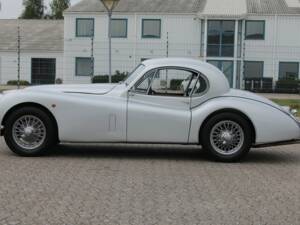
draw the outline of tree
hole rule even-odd
[[[70,5],[70,0],[52,0],[51,4],[50,2],[51,14],[51,18],[56,19],[63,19],[63,11],[69,7]]]
[[[42,19],[44,15],[44,8],[45,10],[44,1],[42,0],[23,0],[23,5],[25,8],[20,18],[23,19]]]

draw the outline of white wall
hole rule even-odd
[[[130,72],[141,60],[141,58],[148,58],[165,57],[167,50],[167,31],[169,34],[169,56],[200,57],[200,22],[192,15],[159,15],[119,14],[112,17],[115,18],[124,18],[128,19],[128,36],[126,39],[120,38],[112,38],[112,69],[113,73],[117,70]],[[91,57],[91,38],[80,38],[76,37],[76,18],[95,18],[95,24],[94,50],[95,68],[95,75],[108,74],[108,19],[106,15],[87,15],[81,14],[79,15],[69,14],[65,16],[65,29],[64,70],[64,80],[68,83],[86,83],[90,82],[90,77],[79,77],[75,76],[75,57]],[[143,18],[161,19],[161,39],[144,39],[141,37],[142,21]]]
[[[56,78],[62,78],[63,76],[63,53],[41,53],[31,52],[27,52],[25,53],[21,53],[20,64],[20,79],[22,80],[26,80],[30,82],[31,82],[31,59],[34,58],[55,58],[56,60]],[[1,84],[5,84],[10,80],[17,80],[18,68],[18,58],[17,53],[13,52],[0,52],[0,82]]]
[[[279,62],[283,61],[298,62],[300,63],[300,16],[282,16],[249,16],[248,19],[251,20],[265,20],[265,40],[245,40],[245,60],[254,61],[264,61],[264,77],[271,77],[275,80],[279,79],[278,78],[279,68]]]

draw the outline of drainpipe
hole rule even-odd
[[[233,70],[233,88],[236,88],[237,84],[236,86],[237,72],[237,54],[238,48],[237,50],[238,42],[238,20],[235,20],[235,27],[234,44],[234,53]]]
[[[273,34],[274,40],[273,38],[272,55],[272,67],[273,87],[273,91],[274,91],[276,83],[276,73],[275,73],[277,69],[276,68],[277,51],[278,37],[277,33],[278,27],[278,14],[274,15],[274,21]]]
[[[133,69],[136,65],[136,56],[137,40],[137,15],[135,12],[134,17],[135,17],[134,22],[134,39],[133,54],[133,64],[134,62]]]
[[[203,52],[204,50],[203,55],[203,59],[206,63],[207,55],[207,33],[208,23],[207,25],[208,21],[206,16],[205,15],[204,22],[204,41]]]
[[[245,85],[244,85],[245,83],[243,81],[245,77],[245,68],[244,64],[245,58],[245,51],[246,47],[245,38],[245,25],[246,23],[244,18],[242,21],[242,33],[241,37],[242,41],[241,46],[241,64],[240,85],[241,89],[245,89]]]

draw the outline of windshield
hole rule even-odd
[[[141,64],[137,66],[133,71],[133,72],[128,75],[128,76],[124,81],[126,84],[127,85],[131,83],[140,73],[145,67],[143,64]]]

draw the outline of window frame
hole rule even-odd
[[[278,68],[278,80],[282,80],[286,79],[286,77],[282,78],[281,76],[280,78],[280,66],[282,63],[293,64],[297,64],[297,71],[298,77],[297,75],[296,79],[299,79],[300,75],[300,70],[299,72],[300,64],[298,61],[279,61]]]
[[[265,62],[264,61],[260,61],[250,60],[245,60],[244,63],[244,72],[243,76],[244,74],[243,78],[244,80],[247,79],[264,78],[264,77]],[[262,76],[260,77],[246,77],[245,68],[245,64],[250,62],[251,63],[262,63]]]
[[[161,39],[161,34],[162,34],[161,30],[162,28],[161,19],[142,19],[142,26],[141,35],[142,39]],[[159,21],[159,37],[151,37],[144,35],[144,21]]]
[[[199,97],[204,95],[208,92],[209,88],[210,87],[208,78],[203,74],[199,71],[189,68],[185,67],[169,66],[162,66],[164,67],[159,67],[151,69],[145,72],[135,83],[130,90],[136,94],[146,95],[149,96],[158,97],[185,98],[190,98]],[[166,95],[168,96],[149,95],[149,91],[154,79],[153,78],[157,76],[158,71],[163,70],[165,69],[183,70],[196,74],[197,80],[192,88],[192,90],[189,94],[188,96],[181,96],[183,97],[172,96]],[[136,91],[136,86],[143,82],[143,77],[148,73],[153,72],[151,71],[155,71],[152,76],[151,82],[146,93],[143,93]],[[197,84],[199,77],[202,77],[205,82],[206,82],[206,89],[202,92],[199,94],[194,95],[195,88]],[[190,86],[191,84],[192,78],[191,76],[189,83]]]
[[[229,58],[233,58],[236,46],[235,39],[235,33],[237,32],[235,28],[236,28],[235,24],[236,22],[235,20],[225,19],[226,20],[218,19],[211,19],[207,21],[207,37],[206,49],[207,47],[206,54],[209,56],[207,57]],[[220,22],[220,30],[218,30],[218,34],[219,38],[220,39],[218,44],[210,44],[208,43],[209,33],[209,22],[211,22],[214,21]],[[234,22],[234,26],[233,37],[234,39],[233,44],[223,44],[223,40],[224,30],[223,23],[225,22]],[[208,54],[208,50],[209,46],[218,46],[218,55],[210,55]],[[232,56],[227,56],[223,54],[223,47],[233,47],[233,52]]]
[[[234,60],[228,59],[210,59],[206,60],[206,62],[216,67],[220,70],[222,71],[222,72],[225,76],[228,81],[228,82],[231,88],[232,86],[233,88],[234,80]],[[229,74],[227,74],[223,67],[224,67],[224,63],[231,63],[232,68],[232,72],[229,78]],[[211,64],[214,62],[217,62],[218,65]]]
[[[76,32],[76,37],[89,38],[94,37],[95,33],[95,19],[93,18],[76,18],[76,22],[75,27],[76,25],[76,30],[75,34]],[[82,20],[91,20],[93,23],[93,30],[92,35],[79,35],[78,32],[78,27],[79,21],[81,21]]]
[[[114,21],[126,21],[125,25],[126,23],[126,32],[125,36],[113,36],[111,33],[111,38],[124,38],[124,39],[128,38],[128,19],[126,18],[113,18],[112,17],[111,22]]]
[[[92,58],[90,57],[76,57],[75,60],[75,76],[78,77],[91,77],[94,72],[94,62]],[[78,67],[77,69],[78,60],[79,60],[81,59],[90,59],[93,64],[92,67],[92,74],[88,75],[82,75],[78,74]]]
[[[246,20],[245,23],[245,40],[262,40],[262,41],[265,40],[265,35],[266,25],[266,21],[264,20]],[[263,37],[262,39],[260,38],[247,38],[247,28],[248,22],[262,22],[263,24]]]
[[[149,93],[151,86],[153,82],[153,78],[157,75],[158,71],[159,70],[155,68],[155,69],[148,70],[148,71],[144,73],[141,77],[133,86],[133,88],[134,92],[140,94],[145,95],[149,95]],[[140,90],[136,88],[145,80],[144,76],[148,74],[151,74],[151,81],[146,91],[147,92],[138,91]]]

